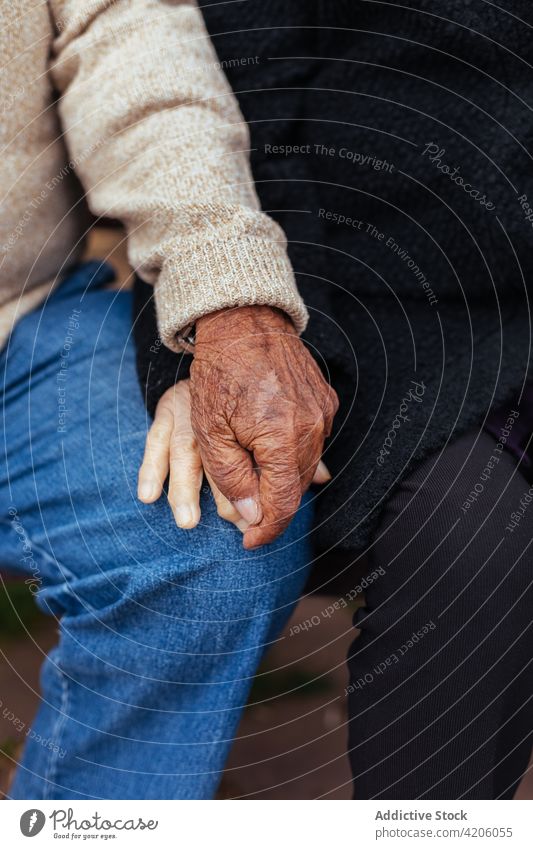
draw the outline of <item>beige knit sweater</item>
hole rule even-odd
[[[306,324],[306,311],[296,289],[282,231],[259,207],[249,167],[249,137],[247,127],[221,70],[195,0],[0,0],[0,345],[14,320],[45,299],[54,283],[80,255],[88,221],[86,202],[94,215],[120,218],[127,230],[130,263],[144,279],[154,284],[161,339],[171,348],[177,348],[176,333],[202,315],[223,307],[256,303],[278,306],[289,314],[300,332]]]

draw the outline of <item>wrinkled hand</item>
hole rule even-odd
[[[323,483],[330,477],[323,463],[319,464],[325,438],[330,434],[338,403],[336,393],[325,381],[317,365],[297,335],[290,320],[281,311],[265,306],[252,306],[216,312],[202,318],[196,324],[195,354],[191,370],[192,425],[199,444],[204,468],[220,491],[250,524],[244,535],[244,547],[250,549],[272,541],[286,528],[298,507],[303,493],[313,481]]]
[[[147,437],[143,462],[139,471],[138,484],[138,498],[145,503],[152,503],[160,498],[165,480],[169,475],[168,500],[178,526],[183,529],[195,528],[200,519],[200,493],[203,477],[203,470],[199,447],[191,426],[189,380],[183,380],[167,390],[158,402],[153,423]],[[249,525],[237,510],[222,494],[206,473],[217,506],[218,514],[244,532]]]

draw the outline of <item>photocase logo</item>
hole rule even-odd
[[[30,809],[22,814],[20,821],[20,828],[23,835],[28,837],[32,837],[38,834],[44,827],[46,819],[45,815],[41,810],[35,809]]]

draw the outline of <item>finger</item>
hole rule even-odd
[[[312,479],[312,483],[317,484],[324,484],[329,481],[332,477],[327,467],[321,459],[318,464]]]
[[[229,430],[224,434],[213,434],[205,435],[195,427],[195,431],[198,435],[202,459],[205,471],[213,481],[217,488],[249,524],[254,524],[260,521],[262,516],[258,476],[253,466],[252,456],[236,442],[234,435]]]
[[[244,536],[244,548],[249,549],[272,542],[285,530],[297,510],[300,503],[302,491],[299,468],[294,458],[288,452],[280,459],[280,450],[270,445],[256,447],[253,453],[260,470],[259,488],[263,517],[258,524],[247,529]]]
[[[164,483],[169,471],[169,455],[171,435],[174,424],[174,418],[169,409],[162,407],[156,411],[156,415],[147,436],[143,461],[139,471],[138,480],[138,498],[145,503],[152,503],[160,497]]]
[[[168,498],[177,526],[183,529],[192,529],[198,524],[201,515],[200,506],[200,493],[203,477],[203,468],[198,444],[190,427],[187,423],[173,431],[170,443],[170,472]]]
[[[231,502],[222,494],[209,474],[204,472],[210,486],[217,508],[218,515],[223,519],[233,524],[243,532],[248,528],[249,524],[242,516]]]
[[[318,412],[316,419],[311,426],[305,427],[305,434],[304,438],[299,440],[297,454],[300,471],[300,478],[302,495],[315,480],[323,451],[325,423],[324,416]],[[318,471],[319,482],[322,482],[324,464],[323,463],[319,473]]]

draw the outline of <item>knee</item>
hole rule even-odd
[[[96,625],[110,625],[119,639],[122,635],[141,636],[154,647],[161,639],[161,631],[169,630],[166,639],[194,641],[196,635],[218,642],[229,631],[256,627],[261,630],[284,622],[298,599],[310,569],[309,531],[311,518],[311,506],[306,502],[287,531],[276,542],[255,551],[244,551],[241,532],[218,517],[214,500],[205,494],[202,499],[202,520],[195,530],[184,531],[175,527],[171,512],[165,504],[148,508],[153,521],[117,524],[115,539],[106,552],[99,551],[99,559],[106,564],[102,569],[94,560],[81,569],[68,586],[58,585],[50,589],[56,599],[63,602],[67,626],[90,630]]]

